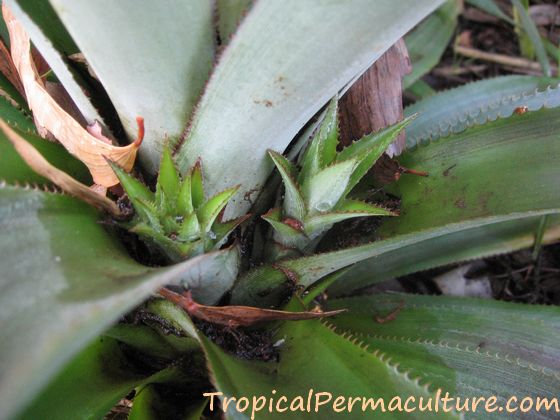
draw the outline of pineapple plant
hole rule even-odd
[[[494,396],[502,406],[510,395],[552,398],[559,393],[559,309],[469,298],[361,292],[377,282],[426,269],[532,246],[536,232],[542,244],[560,237],[558,179],[560,90],[557,81],[547,77],[509,76],[474,83],[426,98],[407,108],[402,121],[343,145],[339,130],[339,98],[395,42],[422,21],[415,31],[432,29],[434,15],[456,20],[458,1],[421,0],[324,2],[231,0],[178,2],[55,0],[45,1],[3,0],[0,148],[1,301],[0,406],[5,418],[102,418],[121,401],[131,418],[198,418],[223,412],[227,418],[330,418],[335,398],[350,418],[374,414],[366,398],[385,398],[387,417],[402,417],[398,403],[412,397],[427,401],[445,395],[461,398]],[[397,159],[411,172],[428,173],[428,177],[404,176],[379,190],[368,173],[391,144],[406,131],[406,149]],[[370,233],[347,230],[349,238],[337,238],[337,228],[353,220],[367,220],[376,226]],[[482,416],[454,406],[434,414],[444,417]],[[353,412],[347,398],[364,396],[357,404]],[[388,206],[386,197],[398,197],[398,205]],[[504,416],[497,410],[485,416]]]

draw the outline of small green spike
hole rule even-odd
[[[169,147],[166,145],[163,149],[158,178],[157,183],[157,189],[162,189],[170,203],[174,203],[179,192],[180,184],[179,175],[173,161]]]
[[[213,224],[219,214],[238,190],[240,186],[237,186],[221,192],[212,197],[198,208],[197,211],[198,219],[200,223],[202,232],[210,232]]]
[[[191,190],[192,204],[195,210],[199,207],[204,203],[205,197],[204,191],[203,184],[202,170],[200,161],[197,161],[190,174],[191,180]]]
[[[275,239],[283,245],[292,248],[299,248],[305,245],[307,241],[303,232],[303,225],[301,230],[294,226],[283,222],[280,209],[273,209],[261,216],[265,220],[274,228],[276,234]]]
[[[171,261],[176,262],[180,261],[184,258],[183,254],[179,248],[178,243],[161,233],[155,230],[148,223],[139,223],[133,228],[129,230],[135,233],[146,240],[146,241],[155,245],[165,253],[165,254]]]
[[[390,144],[395,140],[398,135],[416,116],[415,115],[405,119],[402,121],[379,132],[367,135],[341,151],[337,157],[337,163],[350,158],[354,158],[359,162],[353,174],[347,187],[346,194],[351,191],[373,166],[385,151]]]
[[[192,213],[185,218],[178,233],[177,238],[182,241],[186,241],[189,242],[200,238],[201,232],[200,225],[196,213]]]
[[[354,158],[350,160],[339,162],[322,170],[311,178],[307,184],[307,189],[304,189],[304,194],[308,210],[308,215],[312,215],[329,212],[343,199],[352,175],[356,168],[357,162]]]
[[[212,230],[216,236],[214,240],[215,244],[213,249],[217,249],[223,245],[226,239],[232,231],[249,218],[252,215],[248,214],[241,217],[231,220],[224,222],[215,222],[213,225]]]
[[[154,203],[148,202],[142,199],[134,200],[133,205],[136,212],[136,215],[140,221],[149,224],[155,230],[163,233],[163,229],[159,220],[159,216],[158,211]]]
[[[301,193],[295,179],[296,170],[293,164],[280,154],[269,149],[268,153],[279,171],[284,183],[285,190],[284,209],[285,215],[302,221],[305,216],[305,204]]]
[[[125,171],[112,161],[108,161],[115,174],[119,180],[123,188],[127,194],[129,198],[134,204],[134,200],[141,199],[148,202],[153,202],[155,198],[153,193],[149,190],[147,186]]]
[[[176,262],[219,248],[232,230],[245,220],[247,216],[224,223],[217,223],[216,220],[229,201],[238,190],[239,186],[224,191],[205,201],[204,196],[201,165],[198,161],[182,182],[176,170],[168,148],[164,148],[156,190],[153,194],[146,186],[113,164],[115,172],[129,196],[135,211],[135,218],[121,225],[158,247],[171,261]]]
[[[337,97],[334,97],[329,104],[324,118],[316,133],[305,152],[302,163],[302,169],[298,180],[301,185],[305,185],[306,180],[313,176],[326,166],[331,164],[336,155],[336,148],[338,140],[337,103]]]
[[[382,207],[377,206],[373,204],[358,200],[345,200],[336,207],[335,211],[346,212],[354,212],[365,213],[365,215],[378,216],[397,216],[398,214],[387,209]]]
[[[192,190],[191,181],[191,176],[189,173],[184,179],[179,192],[177,199],[177,211],[179,215],[186,215],[192,213],[194,209],[193,207],[191,191]]]
[[[321,159],[322,167],[332,164],[336,158],[339,132],[338,125],[338,98],[334,97],[329,104],[324,121],[321,126],[320,135],[325,137],[321,144]]]

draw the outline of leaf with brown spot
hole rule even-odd
[[[12,60],[19,74],[29,106],[32,111],[38,131],[43,134],[50,133],[73,155],[82,161],[89,169],[95,183],[107,187],[118,184],[118,179],[104,157],[116,163],[126,171],[131,171],[142,139],[140,136],[135,142],[123,147],[113,146],[109,139],[102,140],[91,134],[85,129],[60,106],[48,93],[39,75],[32,59],[30,39],[23,27],[15,18],[6,4],[2,4],[2,11],[10,36]]]
[[[120,212],[117,206],[114,202],[84,185],[62,171],[52,165],[29,143],[12,129],[4,120],[0,119],[0,128],[26,163],[36,172],[42,176],[50,180],[64,191],[71,195],[76,197],[99,209],[107,212],[115,216],[120,216]]]
[[[202,305],[195,302],[192,298],[191,292],[187,291],[182,294],[176,293],[166,288],[162,288],[157,292],[162,296],[181,307],[191,316],[208,322],[232,327],[249,326],[263,322],[272,321],[291,321],[315,319],[334,316],[346,311],[344,309],[340,310],[324,312],[292,312],[259,308],[244,306],[229,306],[219,307]]]

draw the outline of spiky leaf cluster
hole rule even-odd
[[[207,199],[203,187],[203,179],[200,161],[181,179],[169,150],[166,146],[163,151],[155,193],[140,181],[113,164],[113,168],[126,192],[135,211],[133,219],[125,224],[127,228],[148,242],[154,244],[172,261],[180,261],[219,248],[235,228],[245,220],[247,216],[225,222],[220,220],[222,211],[238,190],[238,186],[223,191]]]
[[[336,150],[339,142],[337,108],[337,98],[329,104],[323,121],[316,131],[301,160],[301,169],[277,152],[269,150],[269,155],[278,169],[283,180],[285,191],[282,208],[274,208],[262,217],[271,224],[275,232],[274,240],[287,248],[307,252],[322,234],[336,223],[351,218],[369,216],[389,216],[395,214],[387,209],[362,201],[347,198],[350,192],[370,169],[400,132],[409,123],[410,118],[379,132],[367,135],[340,151]]]

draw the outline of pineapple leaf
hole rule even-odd
[[[332,296],[347,294],[349,290],[404,275],[444,265],[491,256],[530,247],[534,244],[536,232],[542,216],[535,216],[512,221],[502,222],[444,234],[422,242],[420,245],[415,244],[401,247],[383,255],[382,261],[375,258],[365,260],[352,266],[348,275],[341,279],[340,283],[334,284],[330,291]],[[550,243],[556,241],[560,238],[560,216],[556,215],[547,216],[549,223],[543,239],[543,243]],[[401,263],[406,260],[406,264]]]
[[[226,44],[235,31],[242,19],[244,14],[250,6],[252,0],[217,0],[216,5],[218,20],[218,31],[222,44]]]
[[[331,164],[334,160],[336,156],[336,149],[338,142],[338,121],[337,116],[338,102],[338,98],[334,97],[330,102],[327,108],[324,118],[304,153],[302,160],[302,168],[298,178],[299,185],[303,185],[323,168]]]
[[[519,17],[521,25],[525,33],[529,39],[545,76],[551,76],[551,69],[549,60],[545,49],[541,39],[541,36],[537,27],[528,12],[519,0],[511,0],[514,8]]]
[[[462,1],[456,0],[448,0],[404,38],[409,54],[412,66],[412,72],[404,77],[403,82],[403,86],[406,90],[411,86],[440,62],[441,57],[453,36],[457,25],[458,16],[462,11]]]
[[[109,165],[110,164],[118,179],[129,198],[133,203],[138,200],[143,200],[146,202],[155,202],[155,195],[149,190],[147,186],[138,180],[133,176],[125,171],[113,162],[109,161]]]
[[[195,0],[188,2],[172,0],[163,7],[154,2],[125,0],[116,3],[111,0],[51,0],[51,4],[101,82],[116,109],[129,137],[134,138],[136,130],[135,116],[142,115],[146,121],[146,139],[139,154],[148,171],[155,175],[165,138],[172,145],[178,139],[207,80],[214,58],[213,4],[205,0]]]
[[[46,31],[52,30],[54,26],[58,24],[61,31],[64,31],[55,15],[49,12],[50,8],[50,4],[42,5],[35,5],[35,3],[49,3],[47,2],[26,2],[25,8],[21,6],[19,1],[15,0],[4,0],[3,3],[10,7],[11,11],[18,20],[25,28],[34,45],[44,58],[57,76],[76,105],[89,124],[93,124],[96,121],[103,121],[99,114],[86,95],[81,86],[83,82],[77,72],[71,70],[67,63],[66,55],[75,51],[67,51],[68,45],[63,45],[60,41],[61,38],[57,36],[57,41],[51,32],[51,37],[47,37]],[[36,22],[36,19],[40,21],[47,15],[49,18],[41,28]],[[136,131],[136,125],[134,118],[132,118],[133,128],[133,132]]]
[[[285,189],[284,206],[284,211],[286,215],[301,221],[305,216],[305,204],[298,185],[295,180],[296,172],[295,166],[283,156],[275,151],[269,150],[268,153],[279,171],[283,181]]]
[[[180,180],[168,146],[164,146],[158,175],[156,191],[160,189],[164,192],[168,202],[173,204],[177,201],[177,197],[179,193],[180,185]]]
[[[454,396],[465,397],[490,393],[505,401],[510,395],[525,395],[532,397],[555,397],[560,390],[558,360],[560,356],[560,312],[557,308],[539,305],[527,305],[489,300],[434,296],[397,294],[378,294],[365,297],[329,300],[329,309],[346,308],[350,310],[332,321],[338,331],[357,335],[365,343],[378,350],[413,376],[421,375],[435,387],[444,389]],[[371,322],[377,317],[382,318],[396,309],[400,308],[398,313],[391,322],[383,323]]]
[[[225,276],[226,272],[234,273],[239,253],[232,249],[207,254],[166,268],[155,268],[143,266],[131,259],[119,243],[98,223],[99,214],[86,204],[62,194],[6,186],[0,187],[0,225],[3,233],[0,242],[0,266],[4,268],[0,283],[3,292],[0,298],[2,318],[8,327],[0,329],[0,366],[3,373],[0,379],[0,404],[3,416],[14,417],[61,369],[81,349],[105,329],[163,285],[182,281],[201,297],[221,295],[230,288],[234,278]],[[21,258],[29,253],[30,246],[34,249],[33,257]],[[206,277],[211,280],[208,284],[198,281]]]
[[[25,128],[18,124],[13,124],[15,120],[6,120],[17,134],[23,138],[29,143],[54,166],[70,175],[71,177],[84,184],[89,185],[92,183],[90,172],[84,164],[67,153],[67,152],[61,145],[47,141],[32,133],[27,131],[21,131],[18,127]],[[0,166],[0,179],[10,184],[17,183],[23,184],[27,183],[43,186],[53,185],[51,181],[39,175],[28,166],[5,135],[4,131],[0,130],[0,156],[2,156],[2,163]],[[7,104],[15,111],[20,111]],[[3,100],[0,96],[0,107]],[[3,110],[0,110],[0,114],[4,115]]]
[[[336,209],[338,211],[349,212],[353,212],[364,213],[365,215],[376,216],[394,216],[398,215],[398,214],[382,207],[377,206],[373,204],[358,200],[353,200],[347,199],[342,202]]]
[[[57,418],[102,418],[132,389],[136,387],[142,387],[155,382],[160,383],[181,380],[184,376],[179,366],[171,366],[156,372],[151,375],[132,372],[121,342],[107,336],[97,338],[68,363],[47,388],[41,392],[29,407],[21,414],[21,418],[40,418],[46,413],[56,413]],[[64,401],[63,395],[73,394],[72,401]]]
[[[231,232],[246,220],[252,216],[249,214],[238,218],[223,222],[215,222],[213,225],[212,230],[215,236],[214,243],[215,241],[214,249],[219,249],[223,244],[228,237]]]
[[[416,116],[411,116],[396,124],[378,132],[363,137],[341,151],[338,155],[337,162],[352,158],[356,159],[357,165],[350,179],[346,188],[345,195],[351,191],[373,166],[385,151],[390,144],[395,140],[398,135]]]
[[[327,213],[315,215],[306,219],[305,226],[306,232],[309,234],[316,232],[322,232],[330,228],[333,224],[356,217],[387,216],[393,216],[396,214],[384,208],[372,205],[368,203],[357,201],[347,200],[334,211]]]
[[[199,239],[201,235],[201,229],[197,215],[194,212],[185,217],[183,221],[180,229],[177,236],[178,240],[190,242]]]
[[[192,195],[191,175],[189,172],[184,178],[179,191],[177,199],[177,210],[178,214],[183,215],[187,215],[193,212],[194,210]]]
[[[438,94],[415,103],[404,110],[405,116],[410,116],[418,113],[418,117],[411,122],[407,129],[407,148],[411,149],[421,144],[455,133],[459,133],[470,127],[483,124],[490,121],[511,116],[517,107],[526,106],[531,112],[544,108],[553,108],[560,105],[560,91],[558,79],[542,77],[522,76],[503,76],[471,83]]]
[[[309,216],[328,212],[337,206],[341,199],[343,199],[348,190],[348,186],[357,165],[357,159],[351,159],[338,162],[321,170],[310,179],[306,189],[304,189],[304,195],[306,202]]]
[[[411,8],[409,0],[378,0],[373,8],[370,0],[356,0],[349,2],[325,2],[288,0],[281,2],[258,1],[254,3],[236,32],[224,50],[199,102],[184,139],[177,149],[177,161],[180,172],[185,173],[200,157],[204,163],[207,192],[212,195],[235,183],[242,186],[225,215],[229,218],[244,215],[251,205],[244,197],[248,192],[259,193],[272,169],[266,155],[268,148],[283,152],[303,126],[334,96],[369,67],[384,52],[423,18],[441,4],[443,0],[417,0]],[[160,48],[165,51],[183,50],[179,48]],[[119,90],[134,92],[136,88],[124,89],[119,85]],[[135,87],[144,85],[136,82]]]
[[[306,242],[306,238],[301,229],[295,227],[282,221],[281,213],[280,209],[273,209],[261,217],[269,223],[274,229],[278,237],[278,241],[287,247],[298,248]]]
[[[206,233],[210,232],[216,219],[239,188],[239,186],[237,186],[223,191],[212,197],[197,209],[197,213],[200,223],[201,231]]]
[[[342,336],[333,331],[319,321],[285,322],[272,339],[281,340],[279,361],[264,363],[239,359],[226,353],[208,339],[201,335],[200,340],[205,352],[214,386],[226,397],[241,395],[249,397],[262,395],[262,389],[275,389],[278,395],[286,396],[289,402],[298,395],[308,395],[310,382],[315,391],[326,390],[333,395],[372,395],[389,400],[396,395],[429,397],[435,395],[427,387],[412,379],[396,365],[353,341],[352,337]],[[239,418],[243,414],[236,411],[234,404],[230,404],[226,415],[232,418]],[[285,418],[285,413],[267,411],[266,417],[272,419]],[[298,409],[303,415],[305,411],[304,397],[300,397],[302,402]],[[330,408],[325,405],[325,412],[314,413],[322,419]],[[454,413],[440,414],[445,418],[458,418]],[[302,366],[306,367],[306,376],[301,376]],[[244,412],[244,416],[249,417],[250,413]]]
[[[195,165],[190,172],[191,196],[192,201],[192,205],[194,209],[198,209],[205,201],[205,195],[203,183],[202,167],[199,159]]]
[[[533,234],[538,224],[538,217],[545,214],[556,214],[560,212],[560,198],[557,192],[559,140],[557,134],[560,130],[560,107],[513,116],[477,127],[401,155],[401,163],[408,168],[427,170],[431,176],[423,178],[402,177],[392,193],[402,197],[401,217],[387,218],[378,232],[382,240],[356,247],[281,262],[282,267],[292,272],[302,286],[308,286],[325,275],[342,268],[367,259],[359,277],[352,277],[352,271],[358,270],[359,264],[333,287],[338,291],[347,292],[373,283],[379,278],[370,274],[377,271],[406,270],[407,264],[402,264],[403,258],[416,266],[420,263],[430,267],[461,260],[465,255],[465,249],[472,248],[482,255],[489,255],[483,251],[501,252],[504,248],[510,250],[512,234],[525,236]],[[259,282],[269,291],[274,289],[273,282],[282,289],[287,277],[271,273],[268,268],[260,267],[244,275],[236,284],[232,297],[234,304],[270,305],[282,292],[273,292],[270,299],[258,295],[264,290],[258,286]],[[506,222],[507,242],[502,242],[498,237],[489,242],[488,247],[478,248],[482,232]],[[453,250],[448,259],[425,249],[432,246],[436,249]],[[558,237],[560,232],[552,223],[548,239]],[[511,225],[520,222],[528,231],[520,231]],[[539,139],[539,148],[535,147],[535,139]],[[516,174],[514,183],[511,177],[512,172]],[[268,276],[265,283],[262,276]]]

